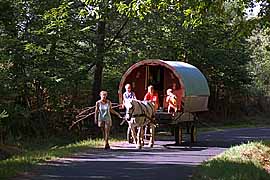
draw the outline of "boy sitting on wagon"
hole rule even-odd
[[[126,90],[123,95],[123,101],[122,108],[124,108],[124,104],[128,101],[135,99],[135,100],[137,99],[135,93],[133,92],[130,84],[126,84],[125,86],[125,90]],[[127,136],[128,142],[130,142],[129,135],[131,132],[131,128],[129,125],[127,131]],[[121,123],[122,124],[124,121]]]
[[[124,105],[125,101],[129,100],[136,99],[135,93],[131,90],[131,85],[130,84],[126,84],[125,86],[125,90],[126,90],[123,95],[123,103]]]

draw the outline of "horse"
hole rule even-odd
[[[153,103],[148,101],[143,101],[135,100],[131,99],[133,100],[126,101],[124,105],[126,109],[126,113],[125,118],[127,121],[131,130],[133,139],[136,144],[136,149],[141,149],[142,147],[142,141],[144,134],[143,135],[144,130],[143,129],[147,124],[150,128],[150,134],[149,147],[153,147],[154,143],[155,123],[155,108]],[[136,132],[136,126],[137,128],[137,135]]]

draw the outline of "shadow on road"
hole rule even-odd
[[[89,151],[72,156],[41,164],[31,175],[26,175],[19,178],[22,179],[35,179],[39,180],[50,179],[100,179],[133,180],[168,179],[172,180],[187,179],[192,175],[195,167],[204,161],[222,152],[227,148],[238,144],[245,143],[249,141],[270,139],[270,129],[264,128],[252,128],[248,129],[237,129],[213,132],[202,133],[198,134],[198,142],[193,144],[185,142],[179,146],[174,145],[173,136],[168,139],[158,139],[155,144],[154,148],[145,147],[141,150],[135,149],[135,144],[129,144],[125,142],[111,145],[113,149],[109,150],[97,149],[89,149]]]
[[[25,176],[19,179],[35,179],[39,180],[50,179],[98,179],[133,180],[138,180],[163,179],[187,179],[192,174],[195,164],[192,162],[179,161],[178,159],[175,159],[175,154],[171,153],[164,153],[161,158],[156,152],[144,151],[133,151],[127,150],[112,150],[108,151],[100,150],[96,150],[72,157],[50,162],[49,163],[40,165],[31,176]]]

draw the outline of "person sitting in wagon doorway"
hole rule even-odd
[[[167,89],[167,94],[166,101],[168,104],[168,113],[172,112],[171,111],[172,108],[174,112],[177,112],[177,96],[174,94],[173,93],[172,89]]]
[[[145,102],[146,101],[149,101],[153,103],[154,103],[155,107],[155,110],[156,112],[159,106],[159,102],[158,95],[154,90],[154,86],[153,85],[149,85],[151,86],[148,86],[148,91],[144,97]]]
[[[100,127],[102,131],[103,136],[105,143],[105,149],[110,149],[109,142],[109,137],[110,129],[112,125],[112,120],[110,112],[116,115],[120,118],[122,118],[120,114],[114,110],[112,109],[112,105],[110,100],[107,99],[107,94],[109,94],[105,91],[101,91],[100,94],[100,101],[99,99],[96,103],[95,110],[95,124],[98,124],[98,127]]]

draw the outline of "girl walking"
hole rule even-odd
[[[98,124],[98,127],[100,127],[102,131],[103,136],[105,143],[105,149],[110,149],[109,141],[109,137],[110,129],[112,125],[111,113],[115,114],[116,115],[120,118],[122,118],[120,114],[114,110],[113,111],[111,103],[107,98],[107,94],[109,94],[105,91],[101,91],[100,94],[100,101],[99,99],[96,103],[95,112],[95,124]]]

